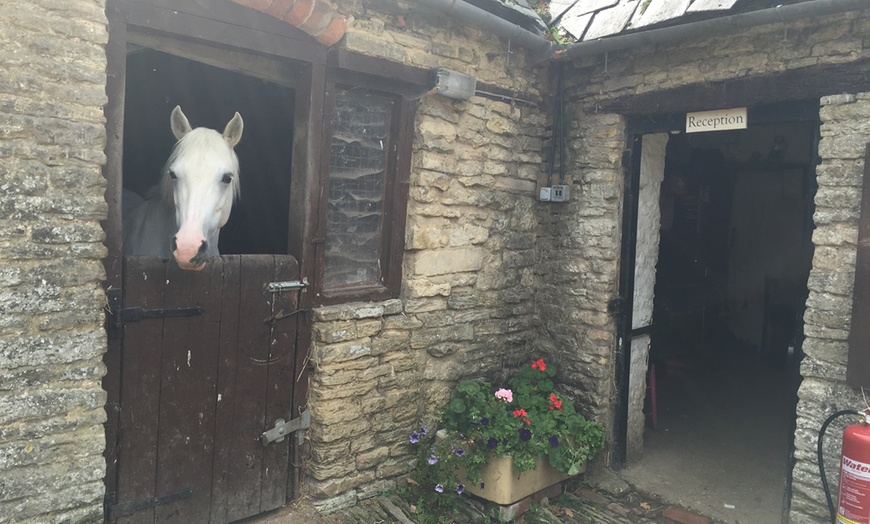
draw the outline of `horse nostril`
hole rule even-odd
[[[175,236],[173,236],[171,243],[171,252],[173,252],[177,251],[177,237]]]
[[[198,257],[201,257],[205,255],[208,248],[208,244],[207,241],[202,241],[202,242],[197,254]]]

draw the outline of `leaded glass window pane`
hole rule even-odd
[[[355,285],[378,284],[382,281],[380,262],[383,230],[385,183],[393,103],[392,99],[364,89],[344,89],[337,92],[330,153],[330,167],[325,258],[324,286],[331,289]]]

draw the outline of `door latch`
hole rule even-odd
[[[289,434],[296,433],[297,445],[302,445],[304,442],[305,430],[310,427],[311,417],[310,410],[305,410],[298,418],[287,421],[283,419],[278,419],[275,423],[274,427],[262,433],[260,438],[264,447],[273,442],[282,442]]]

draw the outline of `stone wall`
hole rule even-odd
[[[5,73],[0,80],[0,180],[3,197],[0,226],[0,522],[102,522],[105,394],[101,387],[106,340],[103,325],[104,236],[100,223],[107,213],[101,167],[104,161],[105,126],[102,109],[105,103],[106,63],[104,48],[107,36],[103,2],[35,0],[31,2],[0,1],[0,62]]]
[[[815,248],[812,267],[808,281],[809,294],[804,315],[806,340],[803,345],[805,356],[801,366],[802,380],[797,411],[796,448],[792,484],[792,522],[799,524],[818,522],[828,517],[816,457],[816,441],[819,429],[826,418],[837,410],[850,408],[860,409],[866,405],[861,393],[845,384],[848,338],[851,320],[858,225],[863,179],[865,146],[870,140],[870,94],[840,95],[822,98],[820,115],[822,122],[819,154],[823,163],[816,168],[818,185],[815,200],[813,243]],[[842,428],[856,420],[842,417],[828,428],[825,450],[825,464],[834,499],[836,495]]]
[[[395,300],[324,307],[315,310],[309,404],[313,415],[306,469],[308,491],[326,510],[348,505],[393,486],[396,478],[414,467],[414,450],[407,435],[422,424],[433,425],[446,405],[451,389],[459,380],[508,373],[536,354],[530,345],[537,337],[535,290],[535,185],[541,169],[546,120],[543,108],[477,97],[464,101],[421,95],[416,115],[401,297]],[[540,92],[532,70],[526,66],[521,52],[508,58],[506,43],[411,2],[343,2],[344,13],[353,17],[344,46],[355,51],[421,67],[443,66],[474,76],[479,80],[534,95]]]
[[[679,86],[746,77],[823,64],[844,63],[870,57],[870,12],[860,11],[781,25],[754,27],[729,36],[694,40],[677,45],[635,49],[575,59],[568,68],[571,128],[569,174],[573,180],[574,201],[569,206],[544,208],[537,252],[552,280],[565,286],[542,282],[541,319],[561,358],[573,372],[567,377],[602,419],[613,410],[613,321],[606,314],[606,302],[617,293],[622,195],[621,151],[625,146],[625,118],[599,112],[601,102],[617,97],[672,89]],[[821,419],[847,402],[852,406],[860,395],[844,385],[844,364],[854,269],[857,210],[862,173],[863,144],[868,141],[866,98],[848,95],[823,99],[823,140],[819,150],[824,163],[819,167],[814,260],[805,323],[806,341],[795,438],[797,449],[791,522],[817,522],[826,512],[812,451]],[[830,444],[828,462],[836,465],[835,443]]]

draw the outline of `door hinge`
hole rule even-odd
[[[146,319],[178,317],[190,317],[202,315],[205,312],[201,306],[191,306],[193,307],[149,309],[136,307],[122,308],[117,311],[116,319],[119,324],[141,321]]]
[[[302,445],[304,442],[305,430],[310,427],[311,417],[310,410],[305,410],[298,418],[287,421],[279,418],[272,429],[262,433],[260,438],[264,447],[273,442],[282,442],[289,434],[296,433],[297,445]]]

